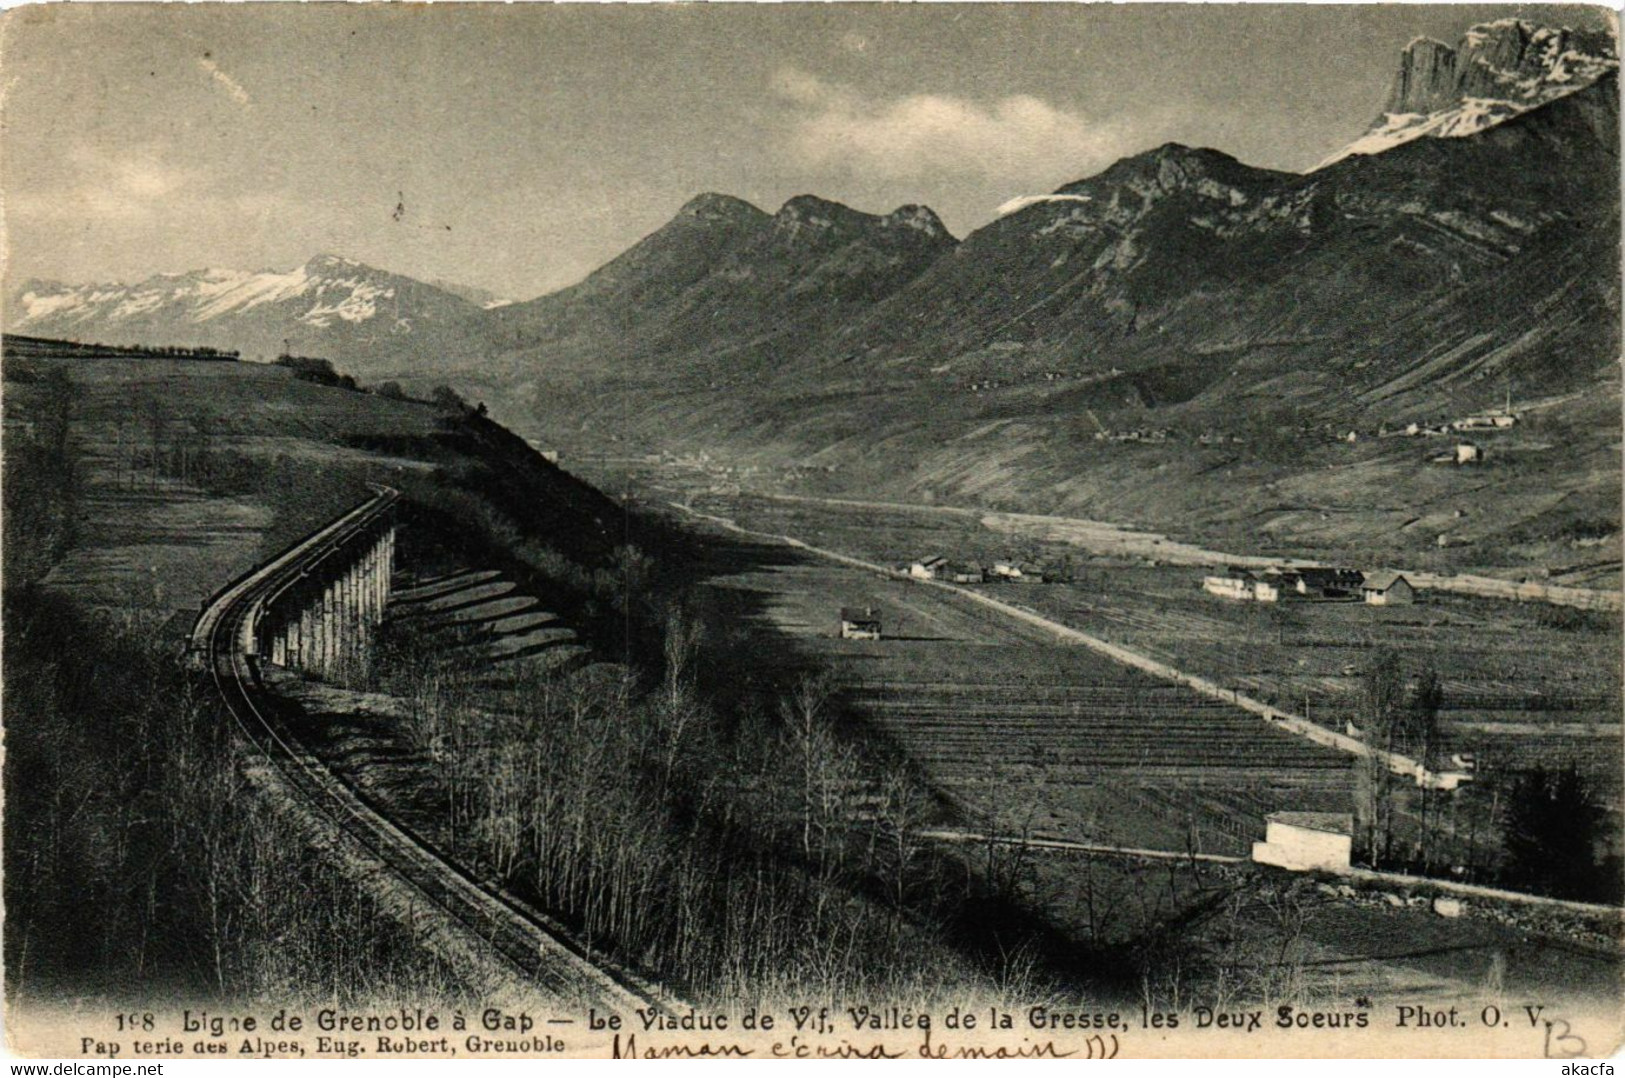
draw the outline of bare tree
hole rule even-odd
[[[1385,648],[1377,651],[1361,678],[1358,693],[1358,710],[1361,736],[1371,751],[1362,759],[1358,800],[1366,855],[1373,865],[1388,859],[1393,833],[1393,811],[1394,775],[1387,762],[1394,750],[1403,725],[1404,680],[1397,654]]]

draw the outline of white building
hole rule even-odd
[[[1256,863],[1278,867],[1293,871],[1321,871],[1346,874],[1350,868],[1352,849],[1353,819],[1349,814],[1318,812],[1276,812],[1266,816],[1266,840],[1252,844],[1252,860]]]
[[[912,562],[908,571],[910,576],[917,579],[930,580],[937,579],[947,564],[946,558],[939,556],[934,556]]]
[[[842,608],[840,612],[840,636],[845,639],[860,639],[877,640],[881,639],[881,619],[871,606],[863,608]]]
[[[1452,425],[1457,431],[1470,430],[1494,430],[1507,429],[1516,425],[1517,419],[1515,415],[1507,413],[1494,413],[1470,416],[1456,422]]]
[[[1231,599],[1265,602],[1278,602],[1281,598],[1282,588],[1288,585],[1284,577],[1279,573],[1272,570],[1263,575],[1256,575],[1245,570],[1233,569],[1229,574],[1221,576],[1206,576],[1203,580],[1203,589],[1212,594]]]
[[[1248,600],[1253,598],[1253,580],[1247,573],[1223,576],[1204,576],[1202,588],[1212,594],[1231,599]]]

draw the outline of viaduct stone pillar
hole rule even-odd
[[[272,663],[324,677],[335,677],[368,656],[378,627],[384,619],[390,595],[396,542],[395,526],[388,524],[362,537],[314,568],[305,582],[290,589],[264,617],[259,648],[261,655]]]

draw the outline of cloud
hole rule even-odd
[[[68,152],[66,173],[75,177],[75,181],[61,186],[27,188],[10,194],[8,210],[19,217],[107,222],[146,220],[161,210],[174,208],[177,198],[195,191],[203,177],[197,170],[173,164],[157,148],[147,147],[120,153],[98,152],[79,146]]]
[[[233,78],[223,70],[219,66],[211,57],[206,55],[198,60],[198,66],[210,75],[215,82],[222,86],[230,97],[239,105],[246,106],[250,105],[250,98],[246,90]]]
[[[944,94],[916,94],[884,99],[867,98],[848,85],[828,82],[794,67],[776,72],[771,89],[794,113],[785,148],[801,166],[841,170],[888,179],[913,179],[942,173],[971,174],[1023,185],[1073,177],[1085,170],[1104,165],[1145,142],[1145,120],[1098,120],[1027,95],[1011,95],[984,103]]]

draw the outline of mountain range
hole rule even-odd
[[[1520,401],[1560,403],[1542,414],[1570,455],[1486,474],[1516,506],[1494,518],[1504,534],[1566,517],[1619,516],[1618,381],[1620,286],[1619,89],[1615,48],[1601,36],[1507,20],[1472,28],[1455,47],[1419,38],[1404,50],[1384,111],[1365,136],[1309,173],[1255,169],[1218,150],[1164,144],[1047,194],[1012,200],[994,221],[958,241],[921,205],[873,215],[805,194],[770,213],[725,194],[700,194],[664,226],[572,287],[526,302],[493,307],[341,259],[320,258],[288,274],[197,273],[123,286],[23,286],[7,306],[7,328],[34,334],[279,350],[283,338],[366,379],[446,380],[482,397],[510,424],[549,443],[703,450],[744,467],[823,478],[833,488],[1224,531],[1285,542],[1412,546],[1438,537],[1431,510],[1381,510],[1384,483],[1451,490],[1384,448],[1332,483],[1321,456],[1328,431],[1369,431]],[[1459,535],[1466,507],[1439,507]]]
[[[235,348],[246,355],[268,359],[283,351],[330,356],[364,366],[377,359],[392,362],[403,351],[425,357],[464,341],[464,324],[480,312],[480,304],[449,290],[334,255],[322,254],[289,271],[209,269],[155,276],[134,284],[109,283],[74,285],[25,279],[10,290],[6,310],[7,330],[113,344],[175,344]]]

